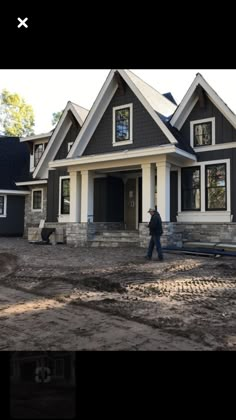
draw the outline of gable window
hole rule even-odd
[[[132,128],[133,122],[133,108],[131,103],[127,105],[115,107],[113,109],[113,146],[117,145],[128,144],[133,142],[132,134],[133,130]]]
[[[191,146],[193,147],[210,146],[215,144],[215,118],[210,118],[208,119],[199,120],[195,121],[191,121],[190,125],[191,129],[190,137],[191,141]]]
[[[200,167],[190,167],[186,168],[182,168],[181,177],[181,185],[182,195],[181,193],[182,201],[182,211],[187,211],[200,210],[200,205],[201,207],[200,200]]]
[[[35,211],[42,211],[43,207],[43,190],[41,189],[33,190],[32,191],[32,210]]]
[[[206,210],[227,210],[226,195],[226,164],[218,164],[216,165],[206,165],[205,172],[206,170],[205,180],[206,178]]]
[[[70,178],[66,177],[61,177],[60,180],[60,213],[61,215],[65,215],[70,214]]]
[[[6,217],[6,213],[7,201],[7,196],[5,195],[0,195],[0,217]]]
[[[34,147],[34,167],[36,167],[37,166],[42,155],[45,149],[45,143],[41,143],[39,144],[35,144]]]

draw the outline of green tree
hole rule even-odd
[[[54,112],[52,115],[52,119],[51,121],[53,126],[55,126],[58,122],[63,112],[63,109],[62,111]]]
[[[16,93],[11,93],[7,90],[3,89],[0,95],[0,132],[5,135],[12,136],[25,136],[34,134],[34,114],[32,106],[26,103],[22,97]]]

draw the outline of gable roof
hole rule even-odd
[[[162,95],[138,77],[128,70],[118,70],[112,69],[109,74],[92,107],[88,116],[69,153],[68,158],[82,155],[89,141],[100,121],[107,107],[115,93],[118,87],[118,83],[114,74],[118,73],[127,84],[159,127],[163,132],[171,144],[177,144],[177,141],[162,120],[162,119],[166,120],[172,115],[176,108],[176,106],[168,99]]]
[[[49,142],[38,164],[33,173],[33,178],[39,177],[43,175],[45,177],[48,175],[46,174],[49,161],[54,159],[68,131],[72,124],[72,122],[68,116],[68,112],[71,111],[80,126],[81,127],[89,112],[88,110],[78,105],[68,101],[68,102],[53,132]],[[59,140],[55,141],[56,137]]]
[[[16,181],[24,181],[28,179],[29,167],[29,159],[30,155],[29,150],[26,144],[21,144],[18,138],[14,137],[10,137],[0,136],[0,189],[11,190],[11,189],[16,190]]]
[[[236,129],[236,116],[227,105],[211,87],[206,81],[200,73],[197,73],[196,77],[182,100],[180,104],[173,115],[170,121],[171,125],[179,129],[182,127],[188,116],[197,102],[198,100],[197,87],[198,89],[199,84],[207,94],[209,98],[212,102],[219,110],[232,125]]]

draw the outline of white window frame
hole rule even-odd
[[[38,166],[38,164],[35,166],[35,146],[42,144],[43,146],[43,152],[39,161],[40,161],[45,151],[45,148],[48,142],[49,141],[36,141],[35,143],[34,141],[33,148],[33,168],[37,168],[35,167]]]
[[[34,212],[42,212],[43,210],[43,189],[41,188],[34,188],[36,189],[32,189],[31,205],[31,211]],[[37,191],[41,191],[41,208],[39,209],[35,209],[33,208],[34,192],[36,192]]]
[[[177,221],[180,222],[232,222],[231,207],[231,196],[230,163],[230,159],[224,159],[220,160],[214,160],[201,162],[197,162],[189,164],[184,167],[189,167],[200,166],[200,177],[201,181],[200,183],[201,205],[200,211],[181,211],[181,170],[178,171],[179,176],[178,189],[178,212]],[[206,210],[206,197],[205,174],[205,167],[209,165],[217,165],[220,164],[226,164],[226,193],[227,197],[226,202],[227,210],[219,210],[217,211],[213,210]]]
[[[126,104],[119,106],[113,107],[113,136],[112,145],[115,147],[133,143],[133,104],[131,103],[127,104]],[[118,110],[125,109],[128,108],[129,108],[130,114],[130,139],[128,140],[116,142],[116,111]]]
[[[209,148],[213,148],[211,147],[215,145],[215,117],[211,118],[208,118],[197,120],[190,121],[190,144],[192,148],[196,151],[206,151],[206,147]],[[194,125],[207,123],[210,122],[212,123],[212,141],[211,145],[199,146],[194,146]]]
[[[67,149],[68,153],[69,153],[72,146],[73,146],[74,142],[68,142],[67,147]]]
[[[59,203],[58,218],[58,222],[69,222],[70,220],[70,213],[68,214],[61,214],[61,202],[62,184],[62,180],[67,179],[68,179],[70,180],[70,176],[60,176],[59,179]]]
[[[3,210],[3,214],[0,214],[0,218],[6,218],[7,216],[7,195],[3,194],[0,194],[1,197],[3,197],[3,207],[4,205]]]

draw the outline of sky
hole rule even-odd
[[[13,93],[17,93],[23,97],[28,104],[32,105],[35,117],[35,134],[45,133],[52,129],[51,121],[53,112],[61,111],[66,105],[69,100],[78,104],[85,108],[90,109],[104,83],[109,72],[109,69],[99,70],[94,70],[30,70],[0,70],[0,93],[4,88]],[[129,69],[161,93],[171,92],[178,104],[179,104],[198,72],[200,73],[235,114],[236,112],[236,70],[208,70],[203,69],[189,70],[155,70]]]

